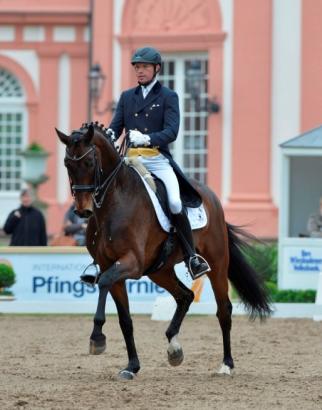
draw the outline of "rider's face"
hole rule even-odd
[[[138,83],[142,85],[143,85],[150,82],[153,78],[154,74],[154,66],[153,64],[145,63],[136,63],[135,65],[134,63],[134,68]]]

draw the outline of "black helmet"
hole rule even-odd
[[[131,62],[132,66],[133,65],[137,63],[148,63],[156,65],[160,63],[161,66],[162,60],[160,53],[154,48],[150,47],[144,47],[136,50],[132,57]]]

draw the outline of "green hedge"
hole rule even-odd
[[[266,285],[270,293],[273,302],[278,303],[315,303],[316,291],[314,290],[292,290],[288,289],[282,290],[278,289],[276,284],[271,282],[266,282]]]

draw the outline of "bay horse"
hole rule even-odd
[[[148,193],[138,173],[125,163],[124,157],[115,147],[114,142],[101,124],[83,124],[79,129],[67,135],[56,129],[60,141],[67,146],[64,162],[67,169],[77,212],[80,216],[87,217],[91,216],[88,223],[86,244],[88,251],[100,268],[98,284],[99,292],[97,309],[94,318],[93,330],[90,336],[90,354],[102,354],[106,347],[106,338],[102,331],[105,320],[105,309],[107,294],[111,293],[118,312],[119,322],[125,341],[128,357],[128,364],[119,374],[121,378],[131,379],[138,373],[140,366],[133,334],[133,328],[125,282],[126,279],[139,279],[153,265],[168,234],[161,229]],[[241,250],[247,243],[244,231],[237,227],[226,223],[223,210],[219,200],[208,187],[196,181],[191,182],[201,196],[207,215],[207,223],[204,228],[192,231],[197,251],[206,258],[211,268],[207,274],[214,292],[217,305],[217,315],[222,332],[223,342],[223,360],[219,373],[231,374],[234,367],[230,339],[232,306],[228,293],[228,279],[233,284],[246,308],[250,317],[266,318],[271,312],[269,296],[260,277],[247,262]],[[174,248],[163,268],[147,275],[154,283],[168,291],[175,299],[177,306],[173,317],[166,331],[168,342],[168,360],[171,365],[180,365],[183,359],[183,351],[177,337],[183,320],[194,298],[194,293],[177,278],[174,266],[183,260],[183,255],[178,238],[174,235]]]

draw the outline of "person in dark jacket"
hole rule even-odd
[[[86,246],[86,236],[87,220],[86,218],[82,218],[75,214],[74,209],[75,211],[75,204],[73,203],[67,211],[64,217],[64,231],[65,235],[69,236],[73,236],[78,246]]]
[[[36,208],[32,204],[33,201],[31,193],[27,188],[20,193],[21,206],[10,213],[4,225],[3,229],[6,234],[11,235],[10,246],[47,246],[47,237],[45,220],[42,213]]]
[[[109,127],[108,131],[114,140],[119,139],[124,129],[133,147],[128,150],[127,155],[137,157],[150,172],[154,174],[164,182],[172,215],[172,222],[175,227],[183,248],[185,262],[193,280],[210,270],[209,266],[205,259],[196,253],[190,223],[180,197],[182,197],[186,206],[199,206],[201,202],[200,195],[192,186],[172,157],[169,150],[168,144],[176,140],[179,128],[180,118],[178,96],[176,92],[166,87],[162,86],[156,77],[161,68],[162,60],[160,53],[152,47],[144,47],[137,50],[133,55],[131,61],[139,85],[123,92],[118,103],[115,114]]]

